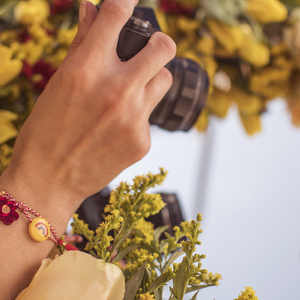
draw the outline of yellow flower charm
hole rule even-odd
[[[23,65],[21,61],[17,59],[11,59],[12,57],[12,50],[8,47],[4,46],[0,44],[0,87],[1,87],[8,83],[13,79],[20,74]]]
[[[68,251],[54,260],[48,259],[43,260],[42,264],[29,286],[19,294],[16,300],[51,300],[55,299],[74,300],[91,300],[95,299],[108,300],[122,300],[124,296],[125,286],[125,279],[121,270],[117,266],[103,261],[83,252],[77,251]]]
[[[27,25],[37,23],[41,23],[47,19],[50,15],[50,6],[48,2],[43,0],[31,0],[27,1],[19,1],[14,10],[14,15],[17,22],[23,24]]]

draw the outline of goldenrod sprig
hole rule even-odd
[[[74,216],[73,231],[86,237],[89,241],[86,245],[85,250],[98,257],[110,262],[117,264],[120,259],[124,259],[126,264],[123,270],[126,280],[126,291],[124,300],[154,299],[162,300],[163,286],[173,279],[170,299],[182,300],[185,293],[192,292],[211,285],[217,285],[221,277],[217,274],[213,275],[202,267],[201,261],[206,255],[195,254],[197,245],[201,244],[198,238],[202,231],[200,227],[201,215],[199,214],[196,221],[184,222],[173,228],[174,236],[168,235],[166,226],[154,229],[152,224],[144,219],[160,211],[164,205],[160,195],[146,193],[148,189],[162,183],[166,176],[167,172],[161,169],[159,174],[151,174],[135,177],[132,186],[123,181],[111,194],[109,203],[104,210],[106,214],[105,219],[94,232],[88,229],[88,225]],[[175,260],[185,253],[182,263],[176,264]]]

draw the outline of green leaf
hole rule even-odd
[[[158,288],[158,289],[154,291],[155,300],[162,300],[162,295],[163,291],[162,287],[160,288]]]
[[[154,239],[157,241],[159,241],[160,237],[165,230],[168,229],[169,226],[167,225],[163,226],[161,226],[156,228],[154,232]]]
[[[127,254],[136,249],[140,247],[142,245],[136,244],[128,246],[127,247],[123,249],[116,255],[112,261],[113,262],[117,262],[124,258]]]
[[[204,284],[202,285],[197,285],[191,286],[186,289],[186,294],[191,292],[199,290],[205,288],[212,286],[214,286],[214,284]]]
[[[174,291],[170,286],[169,288],[171,293],[170,294],[169,300],[176,300],[176,299],[174,295]]]
[[[246,1],[244,0],[234,0],[236,1],[228,0],[201,0],[202,4],[207,17],[211,17],[218,20],[222,22],[224,22],[232,26],[238,24],[238,19],[239,15],[245,11],[245,7]]]
[[[142,231],[136,228],[133,228],[132,231],[132,235],[137,237],[144,238],[145,238],[145,236]]]
[[[186,275],[185,273],[186,265],[186,261],[184,258],[173,280],[173,287],[174,295],[176,296],[177,300],[182,300],[185,293],[185,279]]]
[[[197,296],[199,292],[199,289],[193,296],[191,299],[192,300],[196,300],[197,298]]]
[[[130,280],[126,282],[125,287],[125,292],[124,299],[122,300],[134,300],[134,299],[144,277],[144,273],[146,266],[147,263],[144,263],[139,269],[137,272]]]
[[[168,242],[166,240],[162,240],[160,244],[160,245],[159,249],[162,254],[162,250],[166,247],[164,246],[168,245]]]
[[[165,264],[162,270],[162,272],[165,272],[169,266],[171,266],[172,263],[183,254],[184,254],[184,251],[180,250],[176,251],[170,256],[170,257]]]
[[[133,229],[131,229],[120,238],[114,246],[113,244],[113,249],[112,249],[113,251],[117,250],[126,239],[128,237],[131,235]]]
[[[164,285],[167,281],[168,275],[170,274],[166,273],[164,273],[162,274],[153,281],[149,288],[148,292],[151,293],[152,293],[160,287]]]

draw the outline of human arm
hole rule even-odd
[[[175,47],[173,41],[161,33],[154,34],[145,48],[128,62],[121,62],[115,53],[119,33],[130,16],[137,1],[133,0],[105,0],[98,15],[94,6],[89,3],[84,3],[87,13],[85,19],[82,10],[79,31],[67,57],[37,101],[31,114],[25,123],[17,139],[11,164],[0,178],[0,188],[9,192],[17,199],[41,214],[51,223],[59,235],[63,234],[70,218],[85,198],[101,189],[127,167],[140,159],[149,151],[150,139],[148,118],[151,112],[170,87],[172,80],[171,74],[163,66],[175,56]],[[53,246],[53,242],[48,240],[44,242],[34,242],[27,233],[28,220],[20,212],[20,219],[9,226],[0,223],[1,244],[0,249],[0,282],[4,289],[3,299],[12,299],[27,285],[38,268]]]

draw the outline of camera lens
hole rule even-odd
[[[186,58],[174,58],[171,62],[166,65],[167,69],[173,74],[173,82],[172,86],[161,102],[155,108],[150,117],[150,123],[158,126],[169,131],[177,131],[175,130],[188,131],[193,126],[199,116],[204,105],[208,94],[209,82],[208,76],[205,70],[200,67],[196,62]]]

